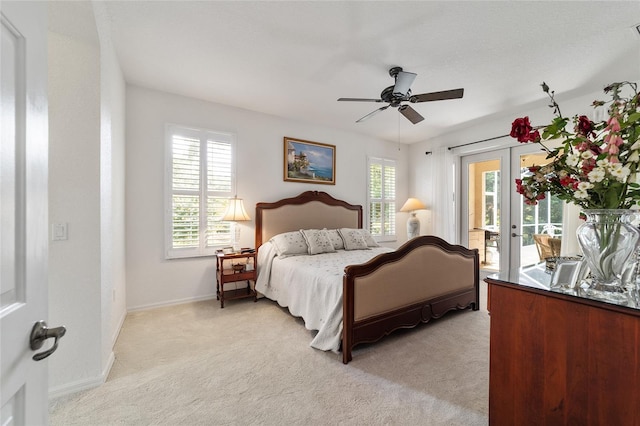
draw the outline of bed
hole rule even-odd
[[[258,250],[258,276],[255,289],[262,295],[289,309],[291,314],[304,320],[306,328],[318,331],[310,346],[323,350],[342,351],[343,364],[352,360],[352,350],[358,344],[374,342],[400,328],[410,328],[440,317],[452,310],[479,310],[479,251],[451,244],[435,236],[423,236],[412,239],[396,250],[380,247],[370,238],[365,238],[366,248],[358,241],[355,249],[349,237],[368,234],[363,229],[363,208],[335,198],[323,191],[307,191],[297,196],[273,202],[261,202],[256,205],[256,230],[255,243]],[[334,247],[323,253],[313,241],[312,237],[325,232],[331,237]],[[313,255],[302,252],[306,249],[297,247],[303,230],[307,250],[315,250]],[[339,248],[339,241],[334,238],[337,231],[344,244],[349,250]],[[281,250],[286,237],[287,247],[291,252]]]

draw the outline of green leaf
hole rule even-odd
[[[630,114],[627,121],[629,123],[634,123],[639,120],[640,120],[640,112],[637,112]]]

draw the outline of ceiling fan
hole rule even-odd
[[[354,98],[339,98],[338,101],[373,102],[381,103],[385,102],[389,104],[371,112],[355,122],[361,122],[390,107],[398,108],[399,112],[415,125],[425,118],[409,105],[401,103],[407,101],[413,103],[425,102],[463,98],[464,88],[458,89],[412,95],[410,87],[418,74],[403,71],[402,67],[394,67],[389,70],[390,76],[394,78],[395,84],[386,88],[381,92],[380,99]]]

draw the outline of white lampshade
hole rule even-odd
[[[224,216],[223,216],[221,220],[226,221],[247,221],[251,220],[251,219],[245,210],[242,199],[236,197],[229,200],[229,204]]]
[[[404,204],[400,210],[400,212],[413,212],[411,211],[426,209],[426,207],[421,201],[416,198],[409,198]]]

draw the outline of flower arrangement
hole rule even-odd
[[[593,122],[586,115],[574,116],[571,120],[573,131],[566,130],[571,119],[562,116],[560,109],[554,98],[554,92],[543,82],[542,89],[550,98],[555,117],[549,125],[533,127],[528,117],[518,118],[513,122],[510,135],[522,143],[539,143],[548,154],[547,159],[553,159],[546,165],[529,167],[528,172],[520,179],[516,179],[516,191],[523,195],[527,204],[535,205],[548,192],[565,201],[573,203],[585,209],[628,209],[640,203],[640,187],[638,183],[640,158],[640,100],[635,83],[629,82],[612,83],[604,89],[604,93],[610,93],[612,98],[609,102],[593,101],[593,107],[601,107],[608,103],[608,119],[600,122]],[[560,147],[553,149],[548,148],[544,143],[552,140],[561,140]],[[626,97],[622,95],[623,89],[631,93]]]

